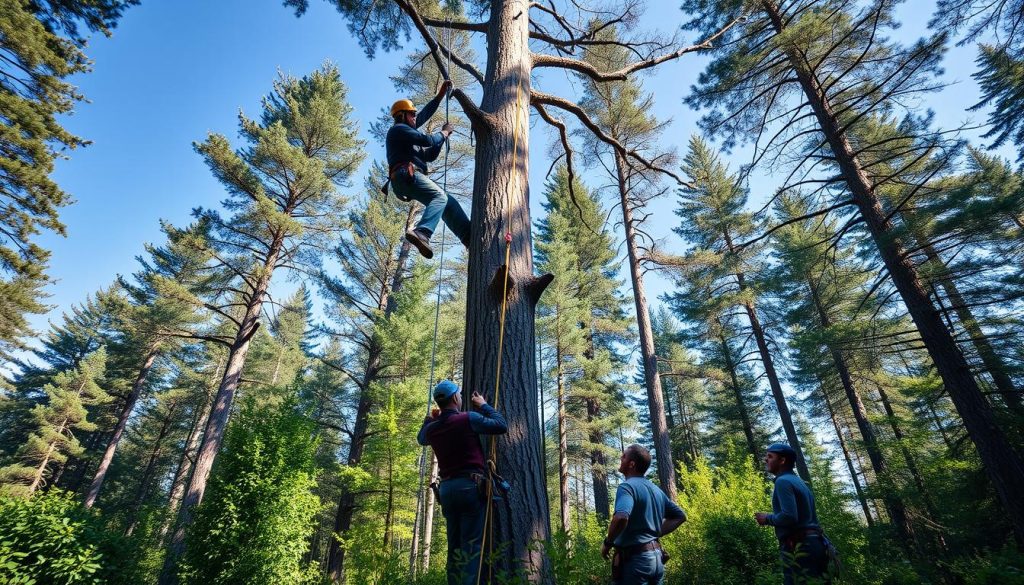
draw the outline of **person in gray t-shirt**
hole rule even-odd
[[[651,454],[644,447],[634,444],[626,448],[621,456],[619,470],[625,478],[616,491],[615,509],[602,550],[602,556],[607,559],[610,551],[614,548],[612,576],[614,585],[661,585],[664,577],[664,566],[661,547],[658,538],[673,531],[687,519],[684,511],[667,497],[662,490],[644,477],[651,463]]]

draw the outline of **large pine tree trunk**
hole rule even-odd
[[[1024,545],[1024,489],[1024,463],[997,423],[993,411],[974,378],[965,358],[929,298],[916,268],[912,263],[905,245],[894,233],[892,220],[884,213],[873,182],[858,157],[823,88],[803,55],[791,48],[787,56],[843,176],[861,216],[864,220],[888,272],[919,332],[922,340],[970,436],[1011,525],[1018,543]],[[762,5],[778,34],[782,33],[786,26],[777,6],[769,0],[762,0]]]
[[[657,362],[652,325],[645,291],[636,231],[629,200],[626,182],[626,166],[621,154],[616,153],[615,158],[617,179],[625,233],[625,241],[628,253],[630,273],[640,340],[640,348],[648,400],[649,415],[657,464],[657,470],[660,486],[673,502],[677,498],[674,465],[672,455],[660,376],[658,374]]]
[[[104,482],[115,452],[131,414],[145,384],[151,369],[159,353],[159,346],[155,344],[148,350],[119,417],[84,501],[85,507],[90,508],[94,505]]]
[[[262,308],[284,239],[279,237],[272,242],[260,274],[251,292],[233,342],[229,345],[224,374],[213,403],[188,486],[178,512],[178,519],[169,547],[160,579],[160,585],[174,585],[178,584],[177,561],[184,550],[186,532],[191,523],[195,508],[201,503],[214,461],[221,445],[234,402],[234,396],[240,382],[252,338],[259,326]]]
[[[469,254],[464,367],[464,389],[467,393],[479,389],[507,418],[510,432],[495,439],[497,470],[512,484],[506,503],[494,506],[494,529],[486,535],[496,550],[504,551],[501,569],[522,571],[532,583],[544,580],[546,561],[537,543],[547,541],[550,535],[549,514],[540,441],[541,430],[537,412],[537,375],[535,358],[535,306],[546,282],[533,278],[533,256],[528,184],[530,61],[528,42],[528,3],[523,0],[492,0],[487,34],[489,49],[481,107],[485,116],[472,121],[477,136]],[[502,278],[493,289],[492,280],[505,261],[505,233],[511,238],[509,295],[500,376],[500,397],[494,395],[499,349]]]

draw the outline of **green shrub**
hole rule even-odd
[[[197,510],[195,523],[187,538],[182,574],[184,584],[297,585],[319,581],[314,567],[304,566],[302,561],[320,504],[312,490],[315,485],[314,457],[316,446],[312,424],[294,410],[294,404],[287,402],[279,406],[257,406],[251,401],[246,403],[230,425],[206,496]]]
[[[761,583],[777,583],[780,578],[778,546],[772,531],[758,526],[753,519],[754,512],[771,510],[770,485],[762,473],[755,469],[752,459],[732,450],[723,466],[714,468],[703,458],[698,460],[692,470],[681,467],[679,477],[680,486],[679,503],[689,518],[677,531],[662,540],[671,557],[667,569],[667,582],[691,584],[742,585]]]
[[[1007,544],[1004,548],[966,559],[958,560],[954,565],[954,572],[958,577],[962,578],[965,585],[1024,585],[1024,555],[1011,544]]]
[[[97,514],[85,508],[69,493],[53,489],[45,493],[38,493],[30,498],[0,496],[0,582],[15,585],[44,584],[59,584],[64,585],[135,583],[131,541],[104,529]]]

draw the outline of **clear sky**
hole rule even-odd
[[[55,179],[77,202],[60,211],[68,232],[67,239],[47,234],[39,240],[52,253],[49,274],[58,281],[48,288],[52,312],[33,321],[39,331],[69,307],[122,274],[133,272],[145,242],[161,242],[160,219],[180,225],[187,223],[193,206],[215,206],[224,193],[190,145],[214,130],[235,140],[239,108],[253,116],[279,70],[299,77],[315,69],[327,58],[339,65],[362,133],[369,142],[370,160],[382,157],[382,150],[369,136],[369,123],[397,97],[388,77],[402,60],[402,54],[380,54],[371,62],[351,37],[341,16],[321,0],[312,0],[309,12],[298,19],[277,0],[147,0],[128,10],[111,38],[93,38],[87,50],[95,70],[74,80],[89,100],[64,121],[69,130],[94,142],[57,165]],[[689,55],[644,78],[645,87],[656,95],[658,116],[675,120],[665,138],[682,150],[694,128],[695,115],[681,101],[706,60]],[[927,106],[936,109],[938,126],[955,127],[969,118],[965,109],[977,101],[977,90],[971,78],[975,50],[953,47],[946,61],[947,81],[958,83],[929,99]],[[534,128],[531,179],[535,217],[540,213],[538,200],[549,163],[544,156],[552,136],[543,126]],[[922,34],[933,9],[931,0],[912,0],[900,6],[899,17],[906,24],[897,36],[911,40]],[[673,1],[652,1],[643,23],[672,34],[686,18]],[[673,246],[672,198],[665,198],[650,230]],[[562,78],[539,78],[544,89],[574,98],[575,88]],[[668,284],[656,281],[652,283],[652,300]],[[584,179],[592,186],[603,184],[602,178],[592,174]],[[764,197],[754,180],[752,201]],[[350,192],[358,196],[363,181],[359,177]]]

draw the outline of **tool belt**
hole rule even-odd
[[[389,169],[388,180],[382,185],[381,190],[386,197],[388,193],[388,187],[391,182],[395,181],[397,175],[403,170],[407,173],[409,180],[411,180],[416,172],[416,168],[412,161],[393,164]],[[395,197],[404,202],[410,201],[411,200],[401,195],[396,190]]]
[[[797,545],[804,542],[808,536],[814,535],[820,537],[824,534],[820,528],[798,528],[786,537],[780,539],[780,543],[785,550],[793,551]]]
[[[622,579],[624,567],[627,561],[634,556],[648,551],[657,550],[661,552],[661,559],[663,564],[667,563],[670,557],[666,551],[661,546],[659,541],[656,539],[646,543],[625,547],[616,547],[612,562],[612,576],[613,580],[618,581]]]
[[[463,478],[471,479],[478,484],[482,482],[485,477],[483,470],[471,468],[455,472],[448,476],[440,477],[441,481],[446,481],[454,479]]]
[[[394,180],[397,173],[402,170],[405,170],[410,178],[414,176],[416,168],[412,161],[393,164],[389,169],[389,179]]]

